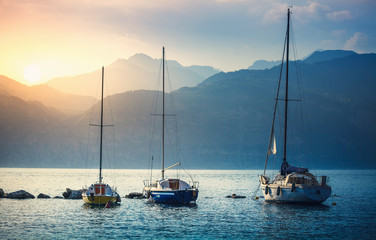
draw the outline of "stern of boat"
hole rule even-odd
[[[152,201],[157,203],[174,204],[195,204],[198,197],[199,190],[198,189],[198,182],[194,182],[191,184],[179,179],[164,179],[157,182],[156,186],[154,185],[149,185],[144,183],[145,187],[144,188],[145,192],[149,195]]]
[[[82,197],[85,204],[94,205],[104,205],[109,202],[113,203],[117,203],[121,201],[119,194],[110,187],[109,185],[101,183],[95,183],[97,184],[92,184],[86,191],[82,193]]]

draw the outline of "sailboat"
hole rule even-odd
[[[103,182],[102,171],[102,159],[103,137],[103,130],[104,126],[113,126],[111,125],[103,125],[103,99],[104,77],[104,67],[102,67],[102,78],[101,101],[101,116],[100,125],[90,124],[91,125],[100,127],[100,144],[99,167],[99,177],[98,182],[94,183],[82,193],[82,197],[85,203],[91,205],[102,205],[115,203],[120,202],[120,197],[116,190],[112,188],[107,184]]]
[[[198,182],[192,180],[192,185],[178,178],[165,178],[165,171],[180,165],[180,162],[177,163],[169,167],[165,168],[165,117],[169,115],[165,113],[165,50],[163,46],[162,69],[162,114],[156,114],[162,116],[162,164],[161,179],[154,182],[150,180],[144,180],[144,190],[145,196],[151,201],[156,203],[175,204],[195,204],[198,196]]]
[[[285,43],[286,55],[286,78],[285,97],[280,100],[279,95],[283,65],[283,60],[281,66],[281,73],[276,97],[275,101],[274,112],[271,131],[263,175],[259,176],[260,185],[266,202],[286,203],[319,204],[328,199],[331,194],[331,187],[327,184],[328,176],[315,176],[306,168],[291,166],[287,161],[287,149],[288,105],[289,101],[293,101],[288,95],[289,81],[289,55],[290,21],[290,9],[288,9],[287,20],[287,27]],[[283,159],[280,171],[272,180],[267,176],[265,174],[269,156],[277,153],[276,149],[275,130],[276,111],[279,100],[284,102],[284,110]]]

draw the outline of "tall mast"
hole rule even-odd
[[[165,102],[164,104],[165,98],[165,50],[163,46],[163,61],[162,65],[163,69],[162,72],[163,88],[162,105],[162,179],[164,179],[164,171],[165,173],[164,164],[164,138],[165,130],[164,132],[165,124]]]
[[[102,82],[101,99],[101,116],[100,133],[100,161],[99,178],[99,183],[103,182],[102,181],[102,149],[103,131],[103,97],[104,79],[104,68],[102,65]]]
[[[288,108],[288,84],[289,56],[289,40],[290,20],[290,9],[288,9],[287,29],[287,34],[286,32],[287,37],[286,44],[287,44],[286,55],[286,79],[285,96],[285,100],[284,98],[285,104],[285,112],[284,121],[285,119],[284,126],[284,145],[283,162],[283,166],[287,166],[286,155],[287,135],[287,128]]]

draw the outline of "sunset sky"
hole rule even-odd
[[[162,45],[166,47],[167,58],[176,60],[184,65],[209,65],[225,71],[231,71],[246,68],[258,59],[277,60],[281,58],[286,22],[287,7],[293,4],[292,13],[293,28],[299,57],[303,57],[318,49],[343,49],[354,50],[361,53],[368,52],[376,52],[376,0],[292,0],[288,1],[266,0],[92,0],[0,0],[0,75],[4,75],[22,82],[32,81],[43,82],[55,77],[80,74],[99,69],[103,65],[110,64],[119,58],[127,58],[136,53],[144,53],[154,58],[160,58]],[[29,80],[25,79],[24,73],[29,76]]]

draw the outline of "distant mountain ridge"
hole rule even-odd
[[[211,76],[194,87],[184,87],[166,94],[166,98],[174,96],[180,136],[185,165],[192,169],[263,169],[279,72],[278,66],[265,70],[241,70],[227,73],[221,72]],[[315,61],[309,62],[300,61],[296,64],[291,64],[291,73],[296,72],[295,66],[299,65],[302,79],[303,99],[307,109],[306,117],[309,121],[310,134],[313,156],[308,166],[311,169],[376,169],[374,141],[376,137],[376,97],[374,93],[376,89],[376,54],[350,54],[339,52],[328,59],[329,52],[318,52]],[[88,111],[78,116],[63,116],[59,113],[36,102],[28,102],[9,95],[1,95],[0,122],[2,127],[0,167],[85,167],[84,160],[87,156],[87,129],[93,111]],[[155,91],[145,90],[137,90],[111,95],[112,112],[115,124],[116,156],[116,168],[149,168],[150,113]],[[292,99],[297,93],[297,88],[292,87],[290,93]],[[154,155],[154,165],[159,167],[158,158]],[[298,81],[295,77],[291,76],[290,82]],[[98,103],[94,109],[99,110]]]
[[[298,60],[305,63],[311,63],[327,61],[332,60],[337,58],[341,58],[346,57],[353,54],[357,54],[357,53],[353,51],[343,50],[317,50],[305,58]],[[257,60],[247,69],[252,70],[263,70],[272,68],[281,64],[281,60],[272,61],[262,60]]]
[[[107,83],[109,92],[113,94],[129,91],[143,89],[150,90],[154,90],[156,79],[158,78],[161,67],[161,59],[154,59],[144,54],[135,54],[135,55],[126,60],[127,59],[119,59],[105,68],[105,82]],[[46,85],[53,87],[63,92],[73,94],[88,96],[94,96],[97,91],[99,80],[101,76],[101,71],[99,69],[91,73],[82,74],[77,76],[55,78],[47,82]],[[185,86],[191,87],[196,85],[208,77],[220,71],[209,66],[196,66],[184,67],[176,61],[168,60],[167,64],[169,71],[172,84],[172,89],[167,89],[167,91],[172,91]]]
[[[262,70],[269,69],[273,67],[281,64],[281,62],[280,60],[274,61],[261,60],[257,60],[249,67],[247,68],[250,70]]]
[[[46,85],[41,85],[27,86],[7,77],[0,75],[0,94],[15,96],[25,101],[38,101],[48,107],[52,107],[64,113],[69,114],[80,114],[88,109],[93,104],[95,99],[93,97],[89,97],[70,94],[67,94],[59,91]]]
[[[319,51],[316,51],[314,52],[303,60],[301,60],[305,63],[311,63],[327,61],[340,58],[344,58],[346,57],[357,53],[353,51],[343,50],[323,50]]]

